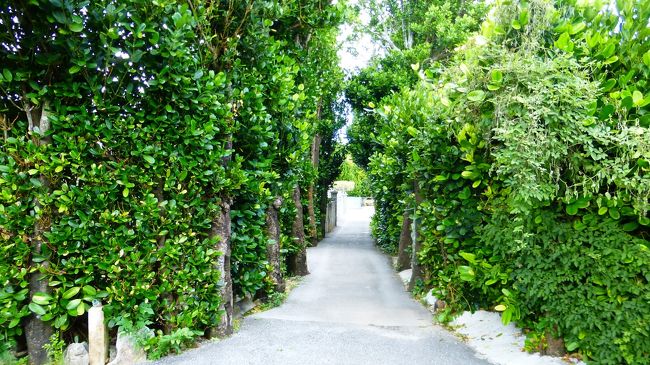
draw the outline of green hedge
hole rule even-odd
[[[650,98],[650,45],[647,24],[650,9],[646,1],[618,1],[614,10],[599,3],[579,5],[571,1],[556,3],[541,1],[497,1],[481,29],[440,68],[411,65],[423,81],[384,99],[373,110],[378,121],[375,153],[368,166],[375,198],[387,201],[378,207],[374,230],[379,246],[395,247],[399,217],[405,207],[389,201],[413,201],[409,181],[417,183],[423,198],[416,211],[421,223],[418,233],[423,246],[418,259],[425,269],[422,281],[450,304],[439,318],[447,321],[454,310],[486,308],[502,311],[503,322],[515,321],[529,330],[529,349],[544,349],[550,336],[563,338],[565,349],[595,364],[644,364],[649,356],[649,257],[650,133],[648,121]],[[400,177],[396,171],[408,172]]]
[[[326,179],[316,180],[309,147],[314,133],[338,129],[342,123],[331,112],[341,80],[333,37],[345,11],[344,5],[322,5],[319,1],[279,4],[248,2],[205,3],[174,1],[35,1],[0,6],[2,34],[0,56],[0,120],[4,133],[0,150],[0,341],[0,353],[13,349],[29,316],[34,315],[56,328],[68,340],[83,334],[83,317],[93,300],[102,300],[110,326],[140,327],[147,325],[169,336],[178,331],[201,333],[219,323],[223,275],[214,266],[221,253],[215,250],[217,237],[210,238],[211,225],[222,211],[221,202],[232,200],[232,275],[237,295],[269,292],[264,213],[274,196],[289,196],[295,184],[305,188],[316,181],[320,193],[332,182],[330,169],[338,173],[341,158],[329,156],[337,144],[328,142],[322,150]],[[42,273],[47,290],[29,297],[29,278]],[[37,122],[41,110],[49,116],[49,130],[31,129],[27,113]],[[152,342],[147,345],[158,357],[173,349],[162,338],[160,349]],[[291,200],[285,198],[284,221],[292,220]]]

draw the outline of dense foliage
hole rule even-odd
[[[282,210],[283,257],[305,248],[291,237],[291,221],[297,215],[290,196],[295,186],[316,186],[318,202],[336,176],[342,158],[332,137],[342,122],[333,109],[342,76],[337,64],[335,37],[345,6],[317,0],[296,2],[260,1],[187,2],[183,1],[86,1],[32,0],[0,3],[0,126],[3,131],[0,158],[0,353],[25,344],[25,323],[39,321],[57,329],[68,340],[77,334],[83,338],[83,317],[93,300],[102,300],[110,326],[149,326],[165,334],[208,330],[218,324],[222,315],[220,291],[226,283],[215,263],[221,255],[211,227],[232,201],[232,272],[235,295],[263,295],[271,291],[265,224],[265,210],[277,196],[285,198]],[[313,136],[321,134],[319,151],[322,169],[312,163]]]
[[[353,189],[347,192],[347,196],[360,197],[367,197],[371,195],[368,176],[365,170],[354,163],[351,157],[347,155],[347,157],[341,166],[341,171],[337,179],[339,181],[350,181],[354,183]]]
[[[647,81],[650,75],[650,6],[644,1],[623,0],[607,7],[602,2],[559,2],[539,1],[499,1],[491,10],[479,33],[473,36],[442,65],[413,64],[422,81],[373,102],[357,113],[372,113],[376,123],[369,172],[378,207],[374,233],[380,246],[391,252],[396,252],[403,210],[416,205],[418,262],[424,268],[420,284],[430,287],[450,304],[440,319],[448,318],[449,310],[496,308],[506,323],[513,320],[530,329],[530,346],[545,352],[555,336],[564,340],[564,348],[598,364],[643,364],[650,356],[650,276],[650,219],[648,215],[650,191],[650,89]],[[364,74],[382,74],[373,64]]]

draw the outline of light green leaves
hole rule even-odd
[[[32,301],[37,304],[40,305],[48,305],[52,299],[52,296],[48,294],[40,292],[36,292],[32,297]]]
[[[46,314],[47,313],[45,309],[40,305],[34,302],[33,302],[29,304],[28,307],[33,313],[39,316],[42,316]]]
[[[63,299],[69,299],[73,297],[78,294],[81,289],[80,287],[72,287],[64,292],[62,296]]]
[[[72,32],[76,32],[77,33],[82,31],[83,29],[83,24],[81,23],[71,23],[69,24],[69,28]]]
[[[474,269],[468,266],[458,266],[458,270],[459,276],[461,280],[470,282],[475,280],[476,274],[474,270]]]
[[[568,32],[565,32],[560,35],[560,37],[555,41],[555,45],[557,48],[566,52],[572,52],[574,47],[574,44]]]
[[[467,96],[468,100],[472,101],[473,102],[480,102],[484,100],[485,98],[485,92],[481,90],[475,90],[470,92],[469,92]]]

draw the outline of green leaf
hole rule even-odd
[[[71,300],[66,306],[66,310],[70,310],[68,311],[75,309],[81,304],[82,300],[80,299],[73,299],[75,300]]]
[[[601,56],[606,59],[611,57],[614,55],[616,48],[614,44],[612,43],[608,43],[605,47],[600,53]]]
[[[153,157],[149,155],[143,155],[143,159],[150,164],[154,164],[155,162],[155,161],[154,157]]]
[[[646,66],[650,67],[650,50],[643,55],[643,61]]]
[[[604,61],[604,65],[608,65],[618,61],[618,56],[613,56]]]
[[[129,196],[129,190],[126,186],[123,190],[122,194],[125,198]]]
[[[570,32],[571,35],[577,34],[578,33],[585,29],[586,25],[584,22],[578,22],[580,23],[575,23],[571,25]]]
[[[499,70],[493,70],[491,73],[491,78],[493,82],[499,84],[502,82],[503,78],[503,73]]]
[[[78,73],[81,69],[81,67],[77,65],[74,65],[68,70],[69,74],[73,74]]]
[[[607,92],[611,90],[616,84],[617,81],[614,79],[610,79],[608,80],[602,84],[601,83],[601,88],[603,92]]]
[[[586,197],[584,197],[582,198],[577,200],[574,204],[575,204],[577,208],[582,209],[589,207],[590,203],[590,198]]]
[[[629,232],[636,230],[639,227],[639,223],[635,222],[637,221],[631,221],[633,222],[629,222],[623,225],[623,227],[622,227],[624,231]]]
[[[571,215],[572,216],[577,214],[578,210],[578,206],[575,204],[570,204],[566,206],[566,210],[567,214]]]
[[[473,91],[469,92],[467,96],[468,100],[475,102],[479,102],[484,100],[485,96],[485,92],[481,90],[475,90]]]
[[[522,26],[528,24],[529,20],[529,13],[528,9],[524,9],[526,8],[522,9],[520,14],[519,17],[519,22]]]
[[[75,296],[81,289],[80,287],[72,287],[64,292],[62,296],[64,300],[65,299],[69,299]]]
[[[9,82],[11,82],[13,80],[13,76],[9,69],[3,69],[3,72],[2,72],[5,79],[6,80]]]
[[[511,321],[512,319],[513,311],[511,307],[507,307],[506,309],[502,314],[501,320],[504,325],[508,325]]]
[[[81,32],[83,29],[83,24],[81,23],[70,23],[69,25],[69,29],[74,32]]]
[[[579,347],[579,343],[577,342],[571,342],[566,345],[567,352],[568,351],[570,352],[575,350]]]
[[[33,302],[29,304],[28,307],[31,311],[37,315],[41,316],[46,314],[46,310],[40,305],[36,303]]]
[[[458,196],[461,200],[465,200],[469,198],[471,195],[471,189],[470,191],[469,187],[465,187],[458,195]]]
[[[506,310],[508,308],[505,305],[501,304],[500,304],[494,307],[494,309],[495,311],[502,312]]]
[[[418,130],[415,128],[411,126],[408,126],[407,129],[407,133],[413,137],[416,137],[418,133]]]
[[[556,42],[555,40],[555,45],[557,48],[567,52],[571,51],[573,47],[573,43],[571,42],[569,32],[565,32],[560,35],[560,36]]]
[[[520,30],[521,29],[521,25],[519,21],[517,19],[513,19],[511,23],[511,27],[516,30]]]
[[[618,209],[614,207],[610,208],[609,209],[609,213],[610,217],[616,220],[618,220],[620,217],[620,213]]]
[[[97,294],[97,290],[93,287],[89,285],[87,285],[82,288],[83,292],[86,296],[95,297]]]
[[[632,95],[632,99],[635,106],[639,106],[643,100],[643,93],[637,90],[635,90]]]
[[[48,294],[40,292],[38,292],[33,295],[32,300],[35,303],[41,305],[46,305],[50,304],[50,300],[53,298]]]
[[[470,263],[474,264],[476,261],[476,257],[474,254],[465,252],[461,252],[458,254]]]
[[[9,323],[8,328],[10,328],[10,329],[15,327],[19,324],[21,319],[19,318],[15,318]]]
[[[461,280],[466,281],[473,281],[475,278],[475,274],[474,269],[468,266],[459,266],[458,269],[459,275]]]
[[[602,207],[598,210],[598,214],[601,215],[603,215],[607,213],[608,209],[607,207]]]
[[[68,316],[65,314],[63,315],[58,317],[54,320],[54,324],[55,328],[60,328],[66,325],[68,320]]]

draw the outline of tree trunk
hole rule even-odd
[[[411,229],[412,221],[410,217],[409,210],[405,208],[404,212],[398,250],[398,254],[396,268],[399,271],[405,270],[411,267],[411,259],[408,254],[408,248],[412,246]]]
[[[292,237],[296,244],[300,247],[298,252],[291,254],[288,258],[287,266],[290,273],[294,275],[303,276],[308,275],[309,273],[306,260],[306,250],[303,217],[303,209],[300,196],[300,188],[297,184],[293,191],[293,202],[297,212],[292,227]]]
[[[420,228],[419,226],[421,220],[417,217],[417,213],[416,213],[415,217],[415,238],[413,242],[413,248],[411,258],[411,265],[412,273],[408,288],[409,292],[413,290],[418,282],[422,280],[423,275],[421,266],[419,261],[418,254],[422,247],[422,238],[419,232]],[[422,197],[420,193],[419,184],[416,179],[414,183],[415,201],[415,208],[417,212],[417,207],[422,203]]]
[[[308,203],[309,225],[310,245],[313,247],[317,246],[318,242],[318,233],[315,214],[315,185],[313,182],[309,185],[308,192]],[[318,169],[320,148],[320,137],[317,133],[313,139],[311,149],[311,160],[313,168],[317,173]]]
[[[326,214],[328,205],[329,201],[327,190],[316,195],[319,197],[319,206],[321,213],[322,218],[320,223],[319,226],[319,231],[320,237],[325,237],[327,226],[327,219]]]
[[[230,199],[224,199],[221,204],[221,212],[211,224],[210,238],[218,238],[216,249],[223,254],[218,259],[214,269],[221,272],[220,288],[221,303],[219,309],[222,313],[219,323],[210,332],[210,337],[224,337],[232,334],[233,330],[232,322],[233,314],[233,296],[231,272],[231,242],[230,238],[231,229],[230,206],[232,202]]]
[[[32,259],[30,266],[36,269],[29,277],[29,287],[30,299],[38,292],[49,294],[52,292],[48,280],[43,274],[50,267],[50,263],[47,259],[39,263],[34,261],[34,257],[41,256],[48,243],[44,235],[51,227],[51,215],[48,209],[43,207],[37,197],[34,205],[42,209],[35,224],[31,239]],[[41,320],[39,316],[32,313],[28,318],[25,327],[26,341],[30,363],[39,365],[49,362],[47,352],[44,347],[48,342],[53,333],[52,325]],[[35,142],[40,145],[45,145],[51,142],[50,138],[44,135],[51,129],[48,117],[48,103],[46,100],[40,108],[26,102],[25,109],[27,116],[30,135],[37,126],[40,136],[34,136]],[[46,176],[42,175],[39,178],[43,190],[50,191],[50,184]]]
[[[233,292],[231,270],[231,219],[230,214],[232,202],[232,198],[228,196],[222,196],[222,200],[220,205],[221,210],[218,216],[214,219],[212,223],[209,237],[213,239],[218,237],[218,242],[215,249],[223,254],[219,257],[215,265],[215,270],[221,271],[220,290],[221,303],[218,310],[222,313],[218,324],[208,332],[210,337],[224,337],[233,333]],[[231,155],[222,157],[222,164],[227,170],[231,161]],[[227,150],[232,150],[233,146],[232,139],[232,135],[229,135],[225,146]]]
[[[275,292],[284,292],[285,286],[281,271],[280,252],[280,227],[278,215],[278,211],[283,202],[281,197],[278,196],[270,206],[268,207],[266,217],[266,225],[268,241],[267,246],[267,259],[272,269],[270,275],[270,277],[273,283]]]

